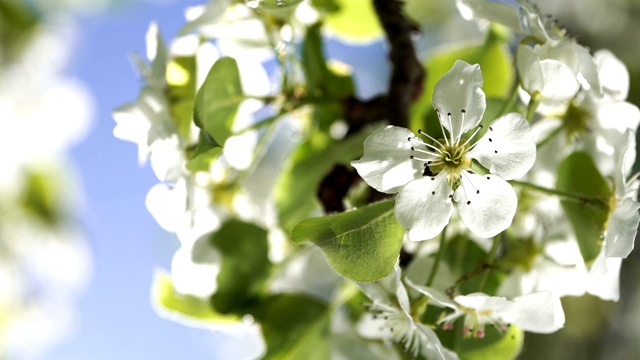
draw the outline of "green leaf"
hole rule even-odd
[[[189,135],[191,125],[196,89],[195,79],[196,71],[196,62],[194,56],[182,56],[171,59],[166,65],[166,72],[165,77],[167,82],[166,95],[169,103],[169,107],[172,117],[176,122],[177,128],[181,138],[186,139]]]
[[[328,29],[339,38],[352,42],[369,42],[381,38],[385,33],[380,25],[371,0],[334,0],[331,5],[337,5],[338,11],[328,13],[325,19],[325,24]]]
[[[194,172],[201,171],[209,171],[210,165],[212,161],[222,154],[222,148],[212,140],[207,133],[201,131],[199,141],[189,158],[186,164],[186,168],[190,171]]]
[[[162,316],[174,321],[191,324],[198,323],[208,323],[223,324],[227,323],[231,324],[242,320],[235,316],[227,316],[216,313],[212,308],[208,299],[204,299],[190,295],[181,294],[176,291],[168,274],[163,271],[159,271],[154,274],[151,293],[151,296],[154,307]]]
[[[316,23],[308,28],[306,34],[302,47],[302,63],[307,84],[307,92],[315,97],[321,97],[325,96],[332,99],[341,99],[353,95],[354,91],[354,87],[353,82],[350,76],[338,74],[330,69],[326,63],[323,47],[321,32],[322,23]]]
[[[0,54],[2,54],[1,60],[10,60],[18,55],[25,44],[28,44],[30,38],[35,32],[40,19],[40,14],[38,14],[34,6],[29,3],[22,0],[2,0],[0,3]]]
[[[267,231],[251,223],[246,223],[239,220],[232,219],[223,224],[219,230],[210,236],[209,242],[220,252],[222,259],[220,271],[217,278],[218,289],[211,299],[215,309],[224,314],[232,312],[239,313],[244,313],[248,305],[262,294],[265,281],[269,274],[271,267],[268,257],[268,250]]]
[[[488,97],[506,97],[511,89],[515,76],[512,57],[507,42],[496,32],[490,31],[483,45],[466,45],[447,48],[431,55],[425,65],[428,75],[425,80],[423,95],[413,103],[411,110],[411,128],[425,128],[425,116],[434,112],[432,108],[432,98],[435,85],[445,73],[450,70],[456,60],[462,60],[472,64],[480,64],[484,82],[483,90]]]
[[[393,211],[394,201],[384,201],[342,213],[322,217],[307,219],[295,226],[292,232],[292,241],[297,244],[310,241],[321,248],[325,254],[329,263],[336,272],[352,280],[359,282],[371,282],[376,281],[388,275],[393,269],[397,261],[402,244],[404,229],[396,220]]]
[[[325,176],[337,164],[348,165],[350,161],[355,159],[362,155],[362,143],[368,135],[368,131],[363,131],[340,141],[336,141],[330,138],[326,133],[318,132],[313,132],[309,139],[300,145],[283,171],[276,188],[276,202],[278,206],[280,223],[285,230],[289,231],[298,223],[309,216],[319,206],[316,195],[318,187]]]
[[[329,358],[328,338],[330,327],[330,308],[316,300],[298,295],[280,294],[267,299],[253,316],[260,322],[267,347],[267,352],[262,359],[294,360],[298,359],[325,360]]]
[[[564,198],[561,203],[566,214],[573,227],[583,258],[587,264],[591,263],[597,256],[600,251],[602,240],[609,214],[608,200],[613,194],[606,181],[599,172],[588,153],[579,152],[569,155],[560,165],[558,169],[557,189],[585,196],[585,201],[572,201]],[[602,200],[595,202],[586,198]]]
[[[243,92],[241,85],[239,70],[236,62],[233,58],[227,57],[222,57],[216,61],[210,70],[203,84],[197,93],[194,108],[194,120],[196,125],[204,129],[214,140],[216,144],[223,145],[226,140],[232,133],[231,129],[239,106],[244,99]]]
[[[40,171],[28,171],[25,176],[23,188],[21,196],[22,203],[26,210],[30,212],[49,225],[56,225],[62,219],[62,215],[60,192],[60,186],[57,174]]]

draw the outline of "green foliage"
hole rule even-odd
[[[39,16],[34,9],[29,3],[22,0],[0,0],[0,56],[0,61],[15,55],[20,51],[22,45],[28,40],[30,36],[37,27],[39,20]]]
[[[431,55],[425,64],[428,75],[425,80],[423,94],[412,106],[411,111],[410,128],[425,128],[425,117],[434,112],[432,108],[432,98],[435,85],[445,73],[451,69],[456,60],[463,60],[470,64],[480,64],[484,81],[483,90],[487,97],[506,97],[511,89],[515,76],[515,71],[512,65],[513,61],[508,44],[500,34],[492,31],[488,35],[483,45],[466,45],[446,48]]]
[[[59,192],[59,184],[56,183],[54,174],[44,172],[30,171],[25,177],[25,182],[22,194],[22,203],[25,209],[30,212],[44,222],[52,226],[57,225],[62,218],[60,207],[60,202],[58,196],[62,196]]]
[[[218,288],[211,300],[215,309],[222,313],[244,313],[252,301],[262,294],[265,281],[269,275],[271,267],[268,257],[268,250],[267,231],[253,224],[233,219],[224,223],[218,231],[212,234],[209,240],[211,245],[217,249],[222,256],[221,267],[217,279]]]
[[[216,61],[209,72],[203,84],[197,93],[194,108],[194,120],[196,124],[207,132],[212,137],[216,144],[221,146],[232,133],[231,129],[239,106],[244,98],[240,80],[239,70],[236,62],[233,58],[227,57],[223,57]]]
[[[181,294],[176,291],[169,275],[163,272],[155,272],[152,287],[152,301],[156,307],[162,310],[170,319],[175,320],[203,322],[210,322],[219,324],[230,323],[235,323],[241,319],[231,315],[222,315],[215,312],[210,305],[209,301],[190,295]]]
[[[291,230],[296,224],[310,216],[313,211],[319,207],[316,195],[317,189],[323,179],[336,164],[348,165],[350,161],[362,155],[362,143],[369,133],[365,131],[353,135],[342,141],[335,141],[327,134],[320,132],[313,132],[308,140],[299,146],[292,156],[277,184],[276,197],[281,225],[287,231]]]
[[[328,338],[330,327],[330,309],[324,304],[310,298],[291,294],[279,294],[271,297],[264,301],[254,315],[261,324],[262,330],[267,346],[267,352],[262,359],[293,360],[297,359],[324,360],[329,358]]]
[[[473,241],[463,235],[458,235],[447,242],[443,257],[443,261],[454,271],[454,275],[459,279],[464,278],[457,287],[456,294],[467,294],[480,291],[490,295],[495,294],[503,276],[504,276],[500,271],[494,270],[487,266],[488,254]]]
[[[595,260],[600,250],[605,229],[609,214],[608,200],[612,196],[612,192],[607,183],[598,170],[588,153],[579,152],[569,155],[560,165],[558,169],[557,189],[577,194],[584,197],[584,201],[578,201],[567,199],[561,201],[562,206],[574,230],[584,260],[588,264]]]
[[[177,129],[181,139],[188,139],[191,125],[195,96],[196,88],[195,80],[196,68],[195,56],[183,56],[174,58],[167,64],[166,73],[166,79],[167,83],[166,94],[169,104],[169,109],[173,119],[176,123]]]
[[[332,2],[324,1],[322,3],[325,7],[333,10],[337,8],[339,10],[328,13],[325,19],[326,27],[333,33],[342,39],[353,42],[368,42],[382,37],[384,33],[380,25],[371,0],[333,0]]]
[[[258,10],[275,17],[281,20],[287,21],[291,16],[294,12],[297,7],[303,0],[263,0],[259,2],[257,9]]]
[[[189,159],[185,165],[187,169],[194,172],[199,171],[209,171],[210,165],[212,161],[222,154],[222,148],[218,146],[208,134],[201,131],[198,142],[189,156]]]
[[[370,282],[379,280],[391,273],[398,259],[404,232],[402,226],[396,221],[393,211],[394,201],[383,201],[359,208],[355,210],[332,215],[304,220],[292,230],[292,241],[298,244],[308,241],[312,242],[321,248],[327,257],[328,262],[336,272],[352,280],[360,282]]]
[[[322,23],[316,23],[307,29],[306,35],[302,47],[302,63],[305,74],[307,93],[315,97],[325,97],[331,99],[344,99],[354,94],[354,86],[350,76],[338,74],[328,68],[325,59],[321,34]]]

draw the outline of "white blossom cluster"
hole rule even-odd
[[[318,248],[293,249],[279,223],[272,192],[283,162],[301,137],[308,137],[312,120],[303,106],[285,110],[278,125],[265,130],[256,126],[286,102],[276,81],[285,78],[281,87],[304,85],[299,63],[289,61],[301,33],[321,16],[306,1],[298,5],[288,23],[275,33],[253,10],[264,2],[230,3],[218,0],[187,12],[188,24],[167,47],[154,23],[147,32],[147,62],[136,61],[145,83],[136,101],[114,111],[116,137],[137,144],[140,163],[149,160],[159,183],[148,192],[146,205],[161,227],[177,235],[181,246],[172,259],[170,279],[177,294],[206,301],[216,293],[224,256],[220,251],[200,240],[215,232],[229,219],[238,218],[258,225],[269,232],[269,261],[280,266],[269,283],[269,293],[302,293],[342,308],[336,297],[354,287],[370,299],[362,316],[352,322],[339,310],[332,317],[331,334],[363,343],[361,350],[380,358],[393,358],[398,355],[363,339],[381,339],[383,344],[395,343],[411,356],[432,359],[456,359],[459,355],[438,336],[443,330],[459,331],[465,339],[481,340],[494,330],[501,335],[521,332],[552,333],[565,326],[561,297],[591,294],[606,300],[618,301],[620,264],[632,251],[639,221],[638,177],[630,173],[635,160],[635,136],[640,120],[639,109],[627,101],[630,77],[624,64],[606,49],[592,53],[527,2],[508,3],[483,0],[457,0],[456,4],[463,18],[476,21],[484,27],[508,27],[519,41],[513,51],[516,79],[511,98],[502,102],[503,111],[494,118],[486,118],[489,106],[482,66],[459,60],[436,82],[431,102],[440,129],[432,133],[390,125],[377,127],[364,141],[364,155],[350,164],[371,188],[394,197],[394,217],[404,230],[403,251],[411,256],[411,265],[399,263],[391,274],[378,282],[354,285],[335,275]],[[206,132],[189,119],[186,126],[177,119],[167,89],[192,82],[198,90],[215,61],[225,55],[236,59],[245,96],[233,118],[232,134],[222,145],[221,154],[204,169],[191,170],[187,164]],[[594,166],[594,177],[603,178],[608,193],[599,197],[556,187],[567,179],[558,168],[577,155]],[[601,235],[588,248],[598,252],[588,259],[565,201],[594,207],[605,215]],[[440,260],[454,238],[470,239],[486,259],[477,269],[465,273]],[[249,331],[259,339],[258,326],[250,317],[221,321],[206,319],[195,323],[206,328]],[[479,279],[477,291],[456,294],[458,284]],[[331,356],[345,358],[355,350],[336,344]],[[196,67],[191,71],[179,63],[182,57],[194,57]],[[155,304],[161,314],[183,321],[182,316]],[[264,70],[274,61],[285,65],[275,71]],[[494,289],[485,290],[492,280]]]

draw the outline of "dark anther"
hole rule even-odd
[[[477,189],[476,194],[479,194],[481,192],[478,190]]]
[[[451,193],[448,197],[449,197],[451,200],[453,196]]]
[[[411,151],[414,151],[415,150],[414,147],[411,147]]]
[[[435,195],[435,191],[432,191],[432,195]]]
[[[450,112],[446,115],[451,116],[452,114]]]
[[[492,142],[492,139],[491,138],[487,139],[490,141],[488,142]],[[412,149],[413,151],[413,148]]]
[[[494,153],[497,154],[498,153],[497,150],[494,150]]]
[[[411,141],[411,137],[408,137],[408,141]]]
[[[490,180],[490,177],[489,176],[485,177],[488,179],[486,180]]]
[[[432,177],[431,179],[432,181],[435,180],[435,177]]]
[[[466,113],[466,110],[464,109],[461,110],[462,113]]]
[[[489,127],[489,130],[492,131],[493,131],[492,127]]]
[[[467,201],[467,203],[465,204],[470,205],[471,201]]]
[[[411,154],[409,158],[411,159],[414,159],[414,156],[412,155]]]

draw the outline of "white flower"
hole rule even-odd
[[[376,131],[364,141],[364,157],[351,163],[367,183],[378,190],[387,193],[399,192],[396,202],[395,211],[396,218],[408,230],[410,240],[423,240],[435,237],[448,223],[455,203],[463,223],[476,235],[483,238],[492,237],[506,229],[511,223],[516,210],[517,198],[514,190],[506,180],[522,177],[535,162],[536,148],[526,120],[518,113],[509,113],[495,120],[489,127],[487,132],[475,143],[470,142],[482,127],[478,126],[486,108],[485,96],[481,88],[483,82],[479,65],[470,65],[462,61],[457,61],[452,68],[435,86],[433,101],[445,138],[438,140],[420,131],[431,142],[424,142],[407,129],[391,126]],[[489,174],[481,175],[471,170],[473,159],[489,170]],[[463,138],[464,133],[477,128],[468,138]],[[428,170],[435,175],[422,176]]]
[[[408,285],[430,298],[430,302],[437,306],[451,308],[454,312],[442,318],[439,322],[443,324],[443,329],[452,329],[454,320],[464,316],[464,324],[463,331],[464,335],[470,337],[483,338],[486,333],[484,328],[487,324],[495,326],[499,330],[504,330],[509,325],[513,324],[525,331],[540,333],[552,333],[563,327],[565,319],[560,299],[550,292],[541,292],[531,293],[511,300],[501,297],[495,297],[480,293],[475,293],[467,295],[458,295],[452,300],[443,293],[436,289],[415,285],[407,281]]]
[[[626,258],[633,249],[638,226],[640,222],[640,204],[637,200],[639,182],[637,173],[629,183],[627,177],[635,161],[636,154],[635,133],[631,128],[625,133],[627,140],[627,146],[618,157],[617,166],[617,170],[614,175],[615,185],[615,194],[612,202],[613,210],[609,217],[605,233],[605,253],[607,257]]]
[[[365,284],[359,284],[362,290],[373,302],[368,308],[369,315],[358,325],[362,336],[373,338],[390,338],[394,343],[402,344],[405,350],[415,358],[420,355],[428,359],[458,359],[457,354],[443,347],[434,331],[425,325],[414,321],[410,313],[411,308],[407,291],[400,278],[400,270],[397,265],[395,270],[386,278],[377,283]],[[397,303],[390,301],[386,291],[380,284],[385,282],[391,282],[390,286],[395,292]],[[377,328],[382,330],[376,332]]]

